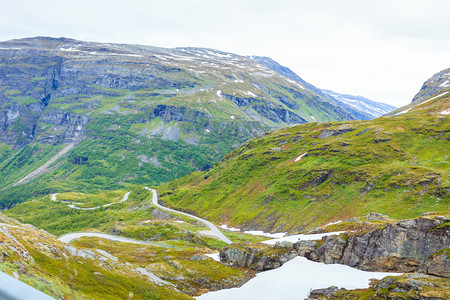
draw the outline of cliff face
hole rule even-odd
[[[401,221],[393,224],[383,225],[364,233],[348,233],[335,236],[326,236],[320,241],[300,241],[294,244],[284,242],[274,247],[255,245],[231,245],[223,249],[220,254],[221,261],[232,265],[249,268],[260,271],[277,268],[298,255],[306,257],[311,260],[331,264],[335,263],[344,264],[359,269],[370,271],[403,272],[419,272],[442,277],[450,277],[450,260],[448,256],[450,245],[450,227],[448,218],[439,216],[433,219],[421,218]]]
[[[450,231],[449,220],[443,216],[435,219],[417,218],[419,219],[401,221],[395,224],[390,224],[383,228],[377,228],[363,234],[333,236],[325,237],[321,246],[311,248],[311,243],[299,242],[296,246],[300,254],[312,260],[327,263],[338,263],[364,270],[377,271],[410,272],[418,271],[439,276],[449,277],[450,261],[445,252],[450,246]]]

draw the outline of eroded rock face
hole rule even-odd
[[[241,247],[233,245],[225,248],[220,252],[220,260],[231,265],[250,268],[259,271],[274,269],[280,267],[285,263],[299,255],[291,248],[285,246],[284,251],[278,251],[274,253],[270,253],[267,249],[258,249],[247,247]]]
[[[332,236],[325,237],[322,244],[318,247],[302,241],[297,243],[295,247],[300,250],[299,254],[303,255],[312,260],[327,263],[338,263],[364,270],[379,271],[413,272],[418,271],[440,276],[449,277],[449,260],[446,254],[432,256],[438,252],[450,247],[450,227],[445,220],[420,218],[418,219],[401,221],[395,224],[390,224],[384,227],[374,229],[364,234]]]

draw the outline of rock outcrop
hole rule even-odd
[[[406,220],[376,228],[368,232],[359,234],[342,234],[338,236],[327,236],[319,243],[307,241],[301,241],[295,244],[298,254],[306,257],[312,260],[327,263],[339,263],[360,269],[373,271],[422,272],[440,276],[449,277],[449,258],[446,251],[450,246],[450,231],[449,220],[444,217],[436,217],[435,219],[421,218],[410,220]]]
[[[235,266],[250,268],[257,271],[261,271],[273,269],[280,267],[288,261],[298,256],[291,243],[288,243],[274,249],[268,246],[242,245],[232,245],[224,248],[220,253],[220,260],[225,263]]]

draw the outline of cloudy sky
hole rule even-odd
[[[191,46],[212,48],[244,55],[255,55],[268,56],[290,68],[305,80],[319,87],[362,96],[399,106],[409,103],[424,81],[440,70],[450,68],[450,0],[239,0],[62,0],[15,0],[3,1],[0,13],[0,40],[36,36],[67,37],[91,41],[142,44],[165,47]]]

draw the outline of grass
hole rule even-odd
[[[450,123],[447,118],[422,110],[402,115],[361,122],[357,121],[302,125],[277,131],[263,137],[251,140],[225,157],[223,161],[207,171],[193,173],[185,177],[160,186],[161,200],[173,208],[188,209],[217,223],[223,223],[236,227],[248,227],[276,231],[299,231],[325,224],[337,219],[344,220],[374,212],[386,214],[395,219],[416,217],[425,212],[434,211],[445,213],[449,206],[448,190],[450,186],[448,163],[448,142]],[[320,133],[326,129],[336,131],[349,128],[354,130],[326,138],[319,138]],[[431,107],[439,106],[442,111],[448,105],[438,99]],[[296,157],[307,152],[300,161],[295,162]]]

